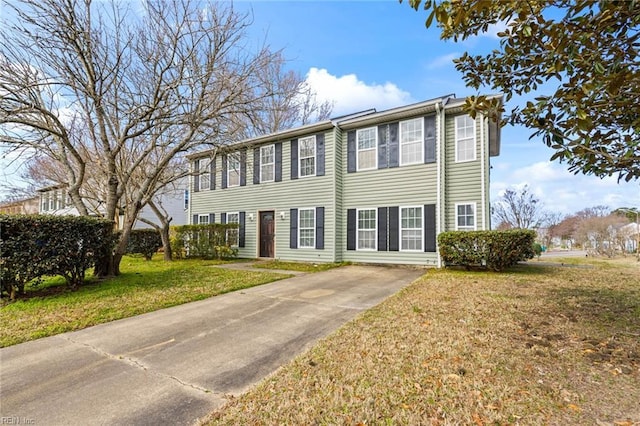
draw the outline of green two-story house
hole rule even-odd
[[[462,110],[464,100],[449,96],[379,112],[369,110],[244,141],[189,156],[192,170],[188,208],[192,223],[239,223],[239,229],[234,238],[240,257],[323,262],[351,261],[355,262],[409,264],[440,266],[436,237],[441,232],[451,230],[484,230],[490,227],[489,196],[490,157],[499,155],[500,145],[500,126],[480,114],[474,120]]]

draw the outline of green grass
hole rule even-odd
[[[302,272],[317,272],[331,269],[345,265],[347,263],[317,263],[295,262],[288,261],[272,260],[273,261],[256,262],[253,266],[257,268],[281,270],[288,270]]]
[[[0,348],[11,345],[136,315],[282,279],[288,276],[267,271],[263,273],[215,268],[220,261],[186,260],[165,262],[158,258],[148,262],[136,257],[124,257],[121,264],[121,275],[112,279],[100,280],[89,277],[86,284],[76,291],[67,291],[63,279],[57,277],[46,279],[38,287],[26,287],[26,297],[0,307]]]
[[[537,265],[533,261],[501,273],[452,270],[432,270],[396,295],[358,317],[243,395],[231,398],[228,404],[209,418],[210,425],[335,424],[464,425],[568,425],[601,424],[625,426],[640,425],[640,314],[640,267],[635,260],[576,259],[570,263],[587,267]]]

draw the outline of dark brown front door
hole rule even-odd
[[[260,250],[259,257],[267,257],[274,258],[274,221],[275,211],[266,211],[264,212],[260,212]]]

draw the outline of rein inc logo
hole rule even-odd
[[[25,417],[11,416],[2,416],[4,417],[0,417],[0,425],[35,425],[36,423],[35,419]]]

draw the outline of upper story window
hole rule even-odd
[[[412,251],[423,251],[423,246],[422,242],[423,234],[423,212],[422,207],[403,207],[400,209],[401,221],[400,225],[401,237],[401,250]]]
[[[476,159],[475,123],[475,120],[468,115],[464,115],[455,117],[455,150],[456,162],[461,162],[472,161]]]
[[[210,189],[210,185],[211,181],[210,176],[210,162],[204,160],[200,160],[199,165],[199,183],[198,190],[206,190]]]
[[[358,130],[356,135],[357,141],[357,170],[377,169],[377,128],[375,127]]]
[[[308,208],[306,209],[299,209],[298,217],[299,223],[298,229],[299,231],[299,248],[315,248],[315,237],[316,229],[315,222],[316,208]]]
[[[357,211],[357,250],[376,250],[377,220],[377,209],[361,209]]]
[[[275,175],[275,145],[269,145],[260,147],[260,182],[270,182],[274,181]]]
[[[475,203],[468,203],[466,204],[456,204],[456,230],[476,230],[475,211]]]
[[[233,154],[227,157],[227,187],[240,186],[241,162],[239,157],[237,154],[233,155]]]
[[[404,165],[422,163],[424,162],[423,149],[424,145],[423,136],[424,119],[420,118],[400,122],[400,165]]]
[[[300,177],[311,176],[316,176],[316,136],[309,136],[311,137],[301,138],[298,145],[299,153],[299,163]]]
[[[183,193],[184,210],[185,209],[186,211],[189,207],[189,190],[187,189],[185,189]]]

